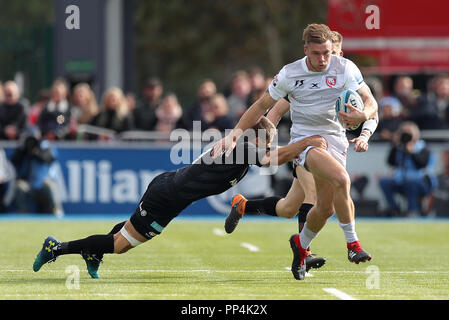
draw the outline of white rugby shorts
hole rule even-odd
[[[349,145],[349,143],[346,136],[340,136],[330,135],[320,134],[327,142],[328,147],[326,151],[342,165],[346,168],[346,157]],[[308,146],[302,153],[298,154],[296,158],[292,161],[295,165],[299,165],[305,168],[304,165],[306,158],[307,152],[311,149],[316,147],[312,146]],[[314,133],[309,135],[299,136],[291,139],[289,144],[291,144],[310,136],[315,135]]]

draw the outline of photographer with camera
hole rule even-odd
[[[432,168],[435,162],[433,154],[426,146],[425,142],[420,139],[420,131],[418,127],[415,123],[407,121],[403,123],[395,133],[392,140],[392,146],[388,156],[387,163],[394,168],[393,177],[382,177],[379,182],[382,191],[388,204],[386,216],[397,216],[402,215],[401,209],[394,198],[397,194],[404,196],[407,202],[407,216],[412,217],[423,215],[421,203],[423,198],[430,195],[437,185],[437,180]]]
[[[17,177],[15,195],[15,206],[17,211],[23,213],[29,213],[33,212],[44,213],[52,213],[58,216],[62,216],[63,214],[61,202],[57,193],[56,178],[56,173],[53,166],[56,162],[57,155],[56,151],[47,140],[41,140],[40,132],[37,130],[32,130],[25,134],[20,144],[14,152],[11,158],[11,161],[16,171]]]

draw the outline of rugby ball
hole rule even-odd
[[[362,111],[364,110],[364,104],[360,96],[356,91],[349,89],[341,92],[339,96],[336,101],[335,108],[338,120],[340,121],[342,120],[339,116],[339,111],[347,112],[348,114],[351,110],[350,109],[346,107],[346,103],[350,104],[354,107]],[[353,130],[357,129],[360,125],[359,123],[358,125],[348,128],[348,130]]]

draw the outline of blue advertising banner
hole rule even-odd
[[[130,143],[132,144],[93,145],[85,144],[65,144],[55,146],[58,154],[58,162],[55,168],[58,178],[58,187],[59,195],[62,199],[65,214],[130,214],[134,212],[139,201],[151,180],[163,172],[177,169],[191,162],[201,154],[201,150],[192,150],[189,155],[180,155],[180,150],[176,150],[168,145],[159,146],[148,144],[144,146]],[[230,208],[230,204],[233,194],[242,193],[261,197],[271,190],[271,184],[267,169],[261,169],[254,166],[240,183],[223,194],[200,200],[185,209],[182,215],[228,215]],[[11,155],[12,148],[5,148],[6,154]]]

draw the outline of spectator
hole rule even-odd
[[[227,129],[232,129],[234,125],[232,118],[229,115],[229,110],[226,98],[221,94],[217,94],[210,100],[210,115],[211,113],[210,121],[207,128],[214,128],[222,132],[223,132]]]
[[[378,124],[377,132],[379,132],[382,139],[389,141],[392,139],[394,133],[403,121],[403,119],[401,116],[402,106],[399,100],[395,97],[390,96],[382,98],[379,102],[380,116],[379,126]]]
[[[150,131],[155,130],[157,119],[155,113],[155,111],[161,103],[161,99],[163,94],[163,86],[161,82],[158,78],[150,78],[147,82],[143,91],[143,98],[133,111],[134,125],[136,130],[143,130]]]
[[[15,171],[11,164],[8,160],[5,152],[3,148],[0,148],[0,213],[8,212],[14,196],[15,182]]]
[[[401,102],[403,110],[406,112],[416,104],[417,94],[414,90],[414,86],[413,79],[408,76],[400,76],[395,79],[393,90],[393,96],[397,98]]]
[[[400,214],[400,208],[397,204],[394,197],[397,193],[406,197],[409,216],[415,216],[422,213],[421,202],[422,198],[430,195],[437,184],[436,176],[431,173],[431,168],[434,163],[433,155],[426,146],[424,141],[420,139],[420,130],[414,122],[405,121],[395,133],[392,141],[393,143],[388,156],[388,164],[394,168],[393,177],[382,177],[379,182],[382,191],[388,204],[387,216],[396,216]]]
[[[5,140],[16,140],[24,130],[27,122],[27,117],[24,105],[19,101],[20,97],[19,89],[17,85],[14,81],[7,81],[4,85],[4,94],[5,98],[3,103],[0,104],[0,139]]]
[[[232,76],[230,84],[231,94],[227,97],[227,101],[229,108],[229,113],[235,124],[239,120],[248,107],[248,100],[250,95],[251,87],[250,80],[247,71],[238,71]]]
[[[176,95],[173,93],[169,93],[162,99],[162,103],[156,110],[157,123],[156,124],[156,130],[159,132],[168,133],[177,128],[182,127],[182,119],[183,111],[181,105],[180,105]]]
[[[442,154],[442,172],[438,176],[438,187],[434,192],[431,201],[431,206],[437,216],[449,216],[449,150],[445,150]]]
[[[262,69],[255,67],[250,70],[249,75],[251,89],[247,103],[248,106],[251,105],[261,97],[268,87],[266,83],[266,79]]]
[[[57,151],[50,145],[49,141],[40,139],[40,134],[36,129],[30,133],[25,135],[23,142],[14,152],[12,156],[11,161],[16,170],[17,176],[15,198],[15,205],[18,212],[27,212],[52,213],[58,216],[62,216],[63,212],[60,198],[58,194],[56,185],[57,177],[54,168],[57,157]]]
[[[430,105],[426,103],[425,97],[419,95],[418,91],[413,89],[413,79],[408,76],[400,76],[395,80],[394,91],[395,96],[400,100],[403,107],[402,115],[408,120],[417,124],[420,130],[435,129],[441,128],[441,122],[439,121],[437,111]]]
[[[434,84],[434,88],[427,98],[427,108],[431,110],[437,114],[438,118],[438,122],[441,128],[449,128],[449,75],[440,75],[431,80]]]
[[[50,91],[46,89],[41,89],[38,94],[38,98],[36,102],[30,107],[30,110],[28,114],[28,124],[33,127],[37,125],[37,123],[39,116],[41,112],[45,106],[49,101],[50,97]]]
[[[195,102],[191,105],[185,117],[184,122],[185,127],[189,130],[193,130],[193,121],[201,121],[201,130],[206,130],[208,126],[209,121],[211,121],[210,116],[210,100],[214,97],[217,92],[217,88],[215,82],[210,79],[204,79],[200,84],[197,91],[197,98]]]
[[[99,109],[95,95],[89,84],[85,83],[79,83],[74,87],[72,97],[72,116],[76,121],[77,124],[89,124],[92,120],[98,113]]]
[[[68,95],[68,88],[66,82],[62,79],[57,79],[53,84],[51,89],[49,102],[44,107],[40,113],[37,124],[43,137],[48,140],[58,140],[65,139],[70,133],[71,109],[69,102],[67,99]]]
[[[112,130],[118,133],[129,130],[133,130],[133,121],[132,116],[129,112],[125,97],[121,89],[114,87],[108,89],[104,95],[102,100],[100,112],[94,117],[91,123],[92,125]]]
[[[135,93],[129,92],[125,95],[125,97],[127,101],[128,109],[130,113],[134,112],[134,110],[136,106],[136,98],[134,94]]]
[[[3,85],[1,81],[0,82],[0,102],[1,104],[4,100],[4,96]]]

